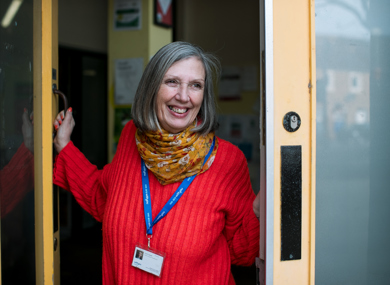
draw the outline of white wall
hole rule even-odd
[[[59,0],[59,14],[58,18],[59,30],[59,45],[86,50],[98,52],[107,53],[107,20],[108,0]]]

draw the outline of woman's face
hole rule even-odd
[[[164,76],[156,98],[157,116],[161,127],[165,130],[173,134],[181,132],[189,126],[195,119],[200,109],[203,99],[205,79],[205,72],[203,64],[200,60],[194,57],[181,60],[175,63],[169,68]]]

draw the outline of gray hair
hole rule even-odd
[[[198,132],[202,134],[207,134],[217,129],[218,127],[215,98],[214,93],[214,84],[219,79],[221,66],[219,61],[214,55],[204,52],[202,48],[186,42],[173,42],[161,48],[152,58],[146,67],[139,84],[135,96],[134,103],[132,106],[132,116],[135,126],[142,131],[155,131],[160,128],[156,112],[156,97],[166,72],[175,62],[192,57],[198,58],[203,64],[205,71],[205,80],[203,100],[197,117],[201,123],[191,131]]]

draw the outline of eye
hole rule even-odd
[[[204,89],[203,88],[202,84],[198,83],[194,83],[191,85],[193,89],[198,90]]]
[[[177,80],[173,79],[168,79],[165,81],[165,85],[166,84],[169,86],[175,87],[179,84]]]

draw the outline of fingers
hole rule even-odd
[[[57,116],[55,119],[53,124],[56,131],[57,131],[60,125],[62,125],[64,118],[65,114],[63,109]],[[70,107],[68,110],[71,109]]]
[[[23,120],[22,126],[22,130],[23,140],[26,147],[33,153],[34,151],[33,130],[33,126],[31,121],[30,120],[27,109],[25,108],[24,107],[24,112],[22,116],[22,122]]]
[[[75,124],[72,113],[72,107],[69,107],[65,114],[64,111],[62,111],[60,112],[55,119],[53,124],[56,131],[60,128],[60,126],[64,124],[65,122],[68,126],[66,127],[70,127],[73,128]]]
[[[24,137],[29,136],[29,133],[32,133],[32,124],[29,118],[27,109],[25,107],[24,110],[22,117],[22,132]]]
[[[63,120],[64,118],[64,110],[60,111],[62,112],[59,112],[56,118],[58,120]]]
[[[56,149],[58,153],[69,143],[72,132],[75,125],[75,122],[73,118],[72,112],[72,108],[70,108],[64,113],[63,111],[58,114],[54,122],[54,126],[56,130],[57,131],[56,136],[54,139],[54,144]]]
[[[30,114],[30,120],[33,125],[34,123],[34,117],[33,110]]]
[[[32,127],[33,122],[31,118],[31,114],[29,117],[28,112],[28,111],[25,107],[24,110],[22,117],[22,127],[30,127],[30,126]]]

